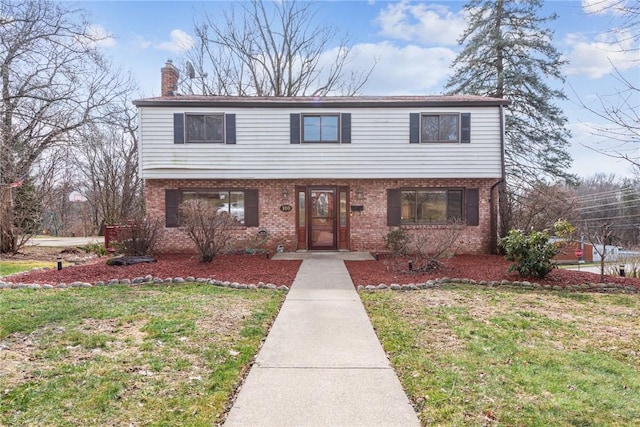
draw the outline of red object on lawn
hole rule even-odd
[[[583,256],[583,251],[581,250],[576,250],[575,252],[575,256],[579,258]]]

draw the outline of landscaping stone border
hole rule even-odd
[[[586,282],[579,285],[569,285],[565,286],[542,284],[526,281],[478,281],[471,279],[452,278],[445,277],[421,283],[397,284],[361,285],[357,286],[357,291],[361,292],[366,291],[370,292],[383,290],[402,291],[420,290],[433,288],[449,284],[466,284],[490,287],[504,287],[529,290],[546,290],[576,292],[621,293],[640,294],[640,288],[632,286],[609,283],[592,283]],[[258,284],[242,284],[237,282],[223,281],[210,278],[179,277],[167,278],[154,277],[150,275],[128,279],[112,279],[106,282],[100,281],[93,283],[76,281],[71,283],[41,284],[5,281],[1,279],[9,279],[12,275],[0,276],[0,289],[51,289],[84,288],[99,286],[105,286],[124,285],[135,286],[143,284],[154,284],[158,285],[191,282],[205,284],[234,289],[267,289],[288,292],[290,287],[283,285],[278,285],[271,283],[258,282]]]
[[[478,281],[471,279],[450,278],[444,277],[417,284],[413,283],[407,284],[391,284],[389,285],[382,283],[378,285],[357,286],[358,292],[368,292],[389,290],[396,291],[407,291],[428,289],[450,284],[463,284],[476,285],[490,287],[506,287],[515,289],[534,290],[544,290],[578,292],[615,293],[625,293],[640,294],[640,288],[632,286],[627,286],[614,283],[585,283],[578,285],[569,285],[565,286],[542,284],[526,281],[510,281],[506,280],[498,281]]]
[[[167,278],[154,277],[150,275],[142,277],[119,279],[112,279],[108,281],[99,281],[94,283],[82,282],[78,281],[70,283],[45,284],[27,283],[20,282],[16,283],[9,281],[0,280],[0,289],[56,289],[79,288],[88,288],[102,286],[113,286],[118,285],[137,286],[145,284],[165,285],[170,284],[177,284],[190,282],[234,289],[267,289],[288,292],[290,287],[283,285],[278,285],[271,283],[258,282],[257,284],[242,284],[237,282],[223,281],[210,278],[181,277]],[[5,279],[12,276],[8,275],[0,278]]]

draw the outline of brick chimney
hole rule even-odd
[[[161,68],[161,96],[173,96],[178,87],[179,71],[173,64],[171,59],[168,59],[164,67]]]

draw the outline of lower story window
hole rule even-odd
[[[231,190],[211,189],[165,189],[165,223],[166,227],[179,227],[179,206],[181,202],[192,199],[203,199],[209,201],[213,209],[219,212],[225,212],[237,218],[240,223],[247,227],[255,227],[259,226],[259,207],[258,190],[254,189]]]
[[[209,190],[184,190],[182,193],[182,201],[197,199],[207,200],[215,210],[216,209],[218,213],[225,212],[236,218],[243,225],[245,221],[245,193],[241,191]]]
[[[428,190],[417,189],[413,190],[401,190],[401,224],[441,224],[449,221],[460,220],[463,218],[463,190],[459,189],[440,190],[430,189]]]

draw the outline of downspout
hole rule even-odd
[[[499,209],[496,209],[494,190],[501,184],[505,182],[505,136],[504,113],[504,105],[499,105],[500,127],[500,137],[501,159],[501,178],[492,185],[490,189],[490,231],[491,235],[490,242],[490,251],[496,254],[499,252],[498,243],[498,237],[499,233],[498,226],[499,223],[498,216]]]

